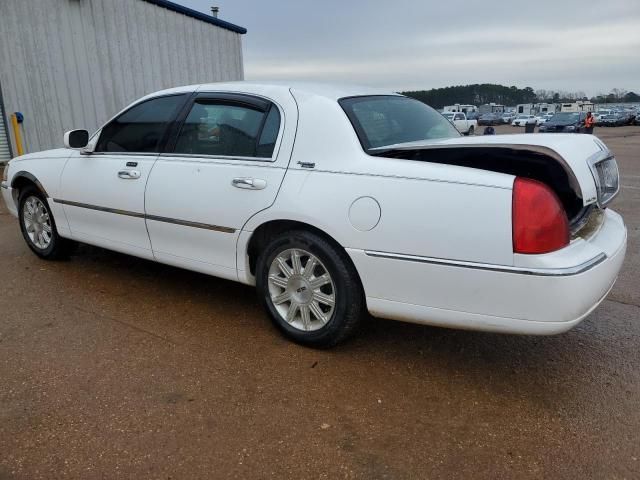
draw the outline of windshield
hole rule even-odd
[[[442,115],[435,110],[420,101],[401,96],[362,96],[356,97],[342,98],[339,102],[352,124],[364,149],[368,150],[374,148],[409,142],[459,137],[460,135],[453,125]]]
[[[553,116],[553,120],[556,121],[561,121],[565,122],[574,121],[578,121],[580,117],[580,113],[574,113],[567,112],[563,113],[558,113]]]
[[[454,114],[455,113],[446,113],[446,112],[441,115],[445,116],[447,119],[451,120],[453,118]]]

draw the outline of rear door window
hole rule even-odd
[[[212,99],[198,99],[193,105],[178,135],[173,153],[213,156],[271,158],[274,150],[280,127],[280,115],[275,105],[270,105],[266,111],[248,104],[234,103]]]

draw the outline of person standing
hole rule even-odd
[[[592,112],[587,112],[587,115],[585,119],[585,133],[589,134],[593,134],[594,127],[595,123],[595,118],[592,114]]]

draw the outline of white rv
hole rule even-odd
[[[556,104],[552,103],[540,103],[536,104],[536,114],[551,114],[556,113],[557,108]]]
[[[467,113],[476,112],[478,111],[478,108],[474,105],[460,104],[456,104],[454,105],[444,106],[443,108],[443,112],[461,112],[467,114]]]
[[[552,103],[529,103],[527,104],[518,104],[516,107],[516,114],[521,115],[535,115],[551,113],[556,113],[556,105]]]
[[[479,110],[480,114],[491,113],[504,113],[505,109],[505,106],[500,104],[492,103],[488,103],[490,104],[484,104],[479,107]]]
[[[535,104],[529,103],[527,104],[518,104],[516,107],[516,114],[519,115],[531,115],[536,113],[535,110]]]
[[[588,101],[577,101],[572,103],[562,103],[560,106],[560,112],[592,112],[596,109],[593,103]]]

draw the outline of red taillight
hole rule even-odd
[[[569,229],[567,217],[562,205],[556,195],[546,184],[530,179],[517,177],[514,183],[513,192],[512,222],[513,230],[513,249],[515,253],[532,254],[541,254],[557,250],[569,244]]]

